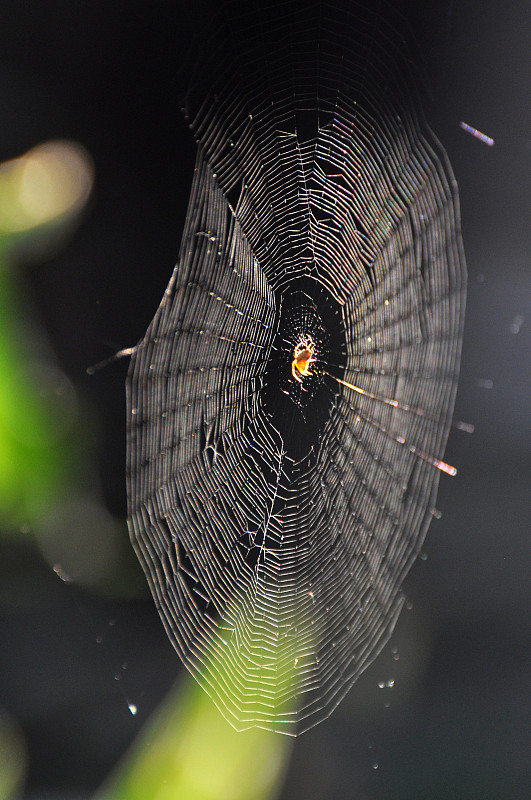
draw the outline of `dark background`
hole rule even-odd
[[[282,798],[396,800],[462,798],[527,800],[530,796],[530,565],[531,225],[530,3],[462,0],[427,9],[414,2],[416,34],[432,96],[425,115],[446,148],[460,186],[463,230],[469,273],[469,298],[456,418],[476,424],[474,435],[452,431],[445,460],[459,468],[456,479],[443,477],[437,504],[444,516],[432,523],[426,545],[427,560],[420,560],[405,583],[412,607],[403,613],[391,642],[331,718],[296,741]],[[3,0],[0,12],[0,162],[49,138],[66,137],[82,142],[96,162],[96,188],[85,220],[66,250],[23,273],[27,301],[50,340],[62,366],[87,404],[94,427],[92,448],[107,506],[125,527],[125,467],[124,382],[127,364],[120,362],[89,378],[85,367],[140,339],[158,304],[178,254],[194,160],[194,148],[179,110],[180,67],[193,35],[210,15],[195,4],[142,2]],[[0,610],[0,705],[19,721],[27,743],[29,768],[24,798],[86,798],[99,785],[180,673],[180,667],[131,558],[135,599],[93,592],[60,581],[35,547],[12,539],[2,542],[0,578],[10,586]],[[491,148],[459,129],[462,119],[495,138]],[[378,689],[378,682],[392,678],[395,687]],[[127,711],[129,701],[139,706],[135,718]]]

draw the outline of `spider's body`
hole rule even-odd
[[[291,369],[293,378],[297,381],[302,384],[303,377],[308,377],[312,374],[310,370],[311,364],[315,363],[314,350],[313,343],[309,340],[303,340],[294,348],[294,357]]]

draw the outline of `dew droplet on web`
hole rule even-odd
[[[473,423],[457,420],[452,423],[455,428],[462,431],[466,433],[470,433],[470,434],[474,433],[475,427]]]
[[[489,146],[494,146],[494,139],[476,128],[464,122],[460,122],[460,127],[465,131],[483,143]]]
[[[509,327],[509,332],[514,335],[519,334],[521,328],[524,321],[524,317],[518,313],[513,319]]]
[[[71,583],[72,579],[68,573],[62,568],[60,564],[54,564],[53,569],[54,573],[65,583]]]

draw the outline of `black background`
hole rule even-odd
[[[460,186],[463,228],[469,273],[469,298],[456,418],[476,424],[474,435],[452,431],[446,461],[459,467],[456,479],[443,477],[437,505],[444,515],[432,523],[426,546],[427,561],[419,561],[405,583],[413,609],[404,611],[390,644],[329,720],[297,740],[282,797],[307,799],[522,798],[530,797],[530,520],[531,279],[530,274],[531,59],[529,55],[530,3],[463,0],[430,7],[412,2],[418,42],[433,95],[425,114],[446,148]],[[124,465],[125,451],[124,394],[125,362],[88,378],[85,367],[140,339],[158,304],[178,254],[194,160],[193,144],[179,110],[180,67],[194,34],[209,16],[208,9],[182,2],[166,3],[54,0],[44,3],[3,0],[0,12],[0,161],[6,160],[49,138],[68,137],[83,143],[95,161],[96,185],[91,206],[80,229],[64,252],[23,273],[27,301],[51,341],[62,366],[91,409],[99,432],[94,444],[107,506],[119,518],[125,515]],[[0,612],[0,704],[21,723],[30,755],[25,798],[85,798],[100,784],[181,670],[145,589],[134,601],[99,595],[61,582],[33,547],[12,540],[2,543],[2,581],[10,585]],[[459,129],[462,119],[495,138],[492,149]],[[113,675],[124,661],[128,671],[118,687]],[[395,678],[394,689],[378,689],[378,681]],[[524,318],[517,335],[510,328],[518,314]],[[139,706],[136,718],[127,711],[128,700]]]

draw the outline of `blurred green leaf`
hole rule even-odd
[[[0,318],[2,322],[2,334],[0,338],[0,506],[4,524],[14,527],[31,523],[37,511],[49,502],[51,495],[57,493],[68,472],[67,465],[68,459],[66,450],[58,446],[68,427],[63,416],[64,408],[47,383],[57,381],[56,388],[60,391],[63,376],[54,367],[39,359],[38,347],[32,341],[25,323],[25,312],[17,295],[16,284],[9,265],[0,251]]]
[[[0,800],[12,800],[26,773],[27,760],[26,747],[22,732],[15,720],[4,711],[0,709]]]
[[[75,393],[69,382],[55,365],[44,336],[34,328],[27,305],[24,301],[14,263],[21,253],[30,253],[33,260],[46,255],[52,242],[56,245],[67,238],[87,201],[93,184],[93,164],[84,149],[74,142],[56,141],[39,145],[20,157],[0,165],[0,520],[3,530],[32,528],[38,518],[65,490],[72,468],[75,446],[68,437],[76,411]]]
[[[169,697],[147,726],[116,773],[97,795],[97,800],[272,800],[278,795],[291,751],[293,738],[254,728],[239,733],[229,725],[204,691],[189,677]]]

